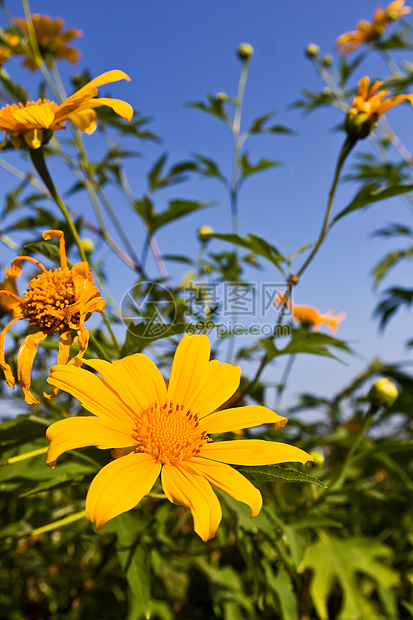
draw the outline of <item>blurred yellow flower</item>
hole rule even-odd
[[[19,303],[19,302],[16,298],[9,296],[4,295],[0,297],[0,318],[7,314],[10,314]],[[16,277],[12,276],[4,279],[0,284],[0,291],[3,290],[8,291],[12,293],[17,297],[18,295],[18,291],[16,283]]]
[[[6,32],[3,37],[0,41],[0,67],[7,61],[14,52],[13,48],[19,44],[20,39],[15,35],[9,32]],[[8,44],[9,45],[4,45],[4,42]]]
[[[54,19],[47,15],[34,14],[32,17],[35,36],[41,56],[50,67],[55,59],[64,59],[73,64],[77,64],[80,53],[78,49],[68,44],[73,38],[83,37],[83,32],[74,28],[70,28],[63,32],[64,22],[61,18]],[[25,19],[17,17],[14,21],[27,39],[29,35],[27,25]],[[22,64],[34,71],[38,67],[32,59],[27,57]],[[28,42],[27,46],[31,53],[34,53]]]
[[[291,312],[293,320],[305,327],[311,328],[315,332],[319,332],[322,326],[326,325],[329,329],[331,335],[335,335],[339,325],[346,317],[346,313],[344,312],[334,316],[334,310],[330,310],[323,314],[322,314],[315,308],[311,306],[294,304],[289,298],[287,304]],[[274,302],[274,307],[278,308],[279,306],[283,304],[286,296],[284,293],[278,293]]]
[[[28,287],[21,297],[7,288],[0,289],[0,299],[4,296],[17,302],[13,309],[13,317],[0,334],[0,365],[3,369],[7,384],[13,389],[15,381],[11,368],[5,361],[4,342],[6,333],[15,322],[25,319],[29,321],[31,332],[26,337],[19,349],[17,357],[17,369],[18,381],[23,391],[26,403],[37,405],[38,401],[30,392],[32,365],[37,352],[38,345],[50,335],[56,333],[60,334],[58,364],[67,364],[69,360],[70,348],[72,341],[71,330],[78,331],[79,351],[77,358],[82,358],[88,346],[89,334],[83,323],[93,311],[102,312],[105,306],[105,302],[96,286],[94,286],[91,271],[87,262],[76,263],[70,270],[67,265],[63,232],[58,230],[50,230],[43,233],[43,239],[48,240],[56,237],[59,241],[61,267],[48,271],[39,261],[27,256],[20,256],[13,259],[10,269],[6,268],[7,279],[21,276],[23,260],[33,263],[41,269],[41,273],[30,280]]]
[[[96,114],[93,108],[101,106],[107,106],[113,109],[118,115],[130,121],[133,114],[133,108],[127,103],[121,100],[109,98],[96,98],[99,86],[124,79],[131,80],[124,72],[117,70],[112,70],[101,75],[91,81],[59,105],[52,101],[41,99],[35,102],[30,101],[25,104],[21,103],[9,105],[0,109],[0,131],[6,131],[6,136],[0,148],[6,146],[8,137],[15,148],[20,148],[27,145],[32,149],[36,149],[47,143],[53,132],[64,128],[66,120],[72,121],[84,132],[91,134],[96,130]]]
[[[405,94],[390,97],[384,99],[390,92],[379,88],[383,85],[383,81],[376,81],[370,86],[370,79],[366,76],[359,81],[357,92],[347,113],[344,127],[348,134],[357,139],[363,139],[368,136],[380,117],[389,110],[403,101],[409,101],[413,106],[413,95]]]
[[[358,22],[356,26],[356,30],[344,33],[336,39],[336,46],[342,56],[344,56],[354,51],[363,44],[376,40],[384,33],[387,26],[392,22],[408,14],[412,11],[412,7],[404,7],[405,0],[395,0],[388,5],[384,10],[379,6],[375,11],[372,22],[363,19]]]
[[[305,463],[313,458],[302,450],[286,444],[255,439],[212,441],[210,434],[230,432],[267,423],[274,423],[278,429],[288,421],[262,405],[216,410],[235,393],[240,381],[240,369],[229,364],[210,360],[210,345],[207,336],[185,335],[176,349],[168,389],[159,370],[149,358],[140,353],[112,362],[90,360],[83,362],[101,376],[75,366],[53,366],[48,382],[78,399],[93,416],[67,418],[51,425],[46,434],[50,444],[46,462],[53,468],[58,457],[67,450],[96,445],[99,449],[115,448],[112,452],[113,461],[101,469],[91,483],[86,500],[86,513],[98,530],[109,520],[135,507],[151,489],[160,474],[165,495],[172,503],[190,508],[193,516],[195,531],[205,542],[214,536],[222,517],[221,506],[210,484],[250,507],[252,516],[258,515],[262,506],[262,495],[247,479],[229,465],[259,465],[288,462]]]

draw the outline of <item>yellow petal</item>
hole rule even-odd
[[[200,449],[199,456],[217,461],[235,465],[247,465],[245,466],[272,464],[288,462],[299,462],[304,464],[308,461],[313,461],[313,458],[304,451],[298,448],[283,443],[251,439],[238,440],[215,442],[209,443]]]
[[[26,403],[31,404],[38,404],[39,402],[32,394],[30,391],[31,379],[31,372],[34,360],[37,353],[38,345],[47,338],[47,334],[41,331],[33,334],[28,334],[19,349],[17,356],[17,371],[18,381],[23,392]]]
[[[178,466],[170,465],[162,467],[162,483],[165,494],[172,503],[188,507],[191,511],[194,522],[194,529],[204,542],[214,537],[222,517],[221,507],[217,497],[212,489],[210,484],[205,478],[190,471],[185,467],[185,463],[181,462]]]
[[[10,365],[6,363],[5,359],[4,350],[4,342],[7,331],[11,328],[14,323],[22,319],[22,317],[18,317],[12,319],[5,327],[0,334],[0,365],[2,368],[5,375],[6,382],[9,387],[14,388],[15,381]]]
[[[53,122],[55,117],[53,109],[52,109],[55,104],[49,103],[36,104],[23,108],[17,110],[13,112],[13,117],[19,122],[27,126],[35,128],[49,128]]]
[[[89,360],[85,362],[97,371],[110,388],[119,392],[122,398],[131,408],[137,414],[148,406],[156,402],[161,405],[166,401],[166,389],[165,382],[159,370],[156,366],[147,356],[138,353],[110,363],[100,360]]]
[[[230,466],[207,459],[197,457],[193,457],[186,463],[195,470],[194,471],[203,476],[213,485],[233,498],[246,504],[250,507],[252,517],[256,516],[260,511],[262,506],[262,497],[260,492],[250,481],[237,471]]]
[[[241,372],[239,367],[213,360],[208,365],[205,370],[204,375],[197,390],[193,393],[191,402],[188,406],[199,414],[200,419],[214,411],[228,401],[238,388],[240,381]]]
[[[95,446],[101,449],[108,449],[130,447],[134,442],[131,436],[131,431],[129,427],[116,420],[106,419],[89,416],[82,417],[78,417],[67,418],[52,424],[46,431],[46,436],[50,444],[45,463],[53,468],[58,457],[66,451],[88,446]]]
[[[95,131],[97,126],[96,119],[96,114],[94,110],[90,109],[86,109],[79,112],[75,112],[70,115],[70,120],[77,125],[81,131],[90,135]]]
[[[168,391],[168,398],[175,403],[185,403],[185,406],[190,407],[189,403],[192,399],[193,393],[198,390],[199,384],[202,380],[209,362],[210,352],[210,344],[207,336],[203,335],[195,335],[185,334],[178,345],[174,357],[170,377]]]
[[[149,493],[159,475],[161,467],[160,463],[156,463],[152,456],[142,453],[133,453],[115,460],[107,465],[96,475],[91,484],[86,499],[86,511],[88,518],[95,524],[97,532],[109,520],[135,507],[145,495]]]
[[[133,115],[133,109],[131,105],[125,101],[111,98],[94,98],[83,104],[89,108],[94,108],[102,106],[106,106],[112,108],[115,113],[124,118],[130,121]],[[82,111],[82,105],[78,110]],[[72,119],[71,114],[68,118]]]
[[[75,366],[63,366],[60,365],[51,367],[51,374],[47,381],[50,384],[70,394],[79,400],[83,407],[92,413],[100,417],[106,417],[117,420],[133,428],[134,413],[121,398],[118,392],[114,391],[101,379],[93,373]]]
[[[284,417],[280,416],[266,407],[265,406],[246,406],[223,410],[218,411],[207,416],[202,419],[199,426],[200,431],[206,431],[207,434],[214,433],[222,433],[231,431],[235,431],[268,423],[274,423],[277,429],[285,426],[288,420]]]
[[[66,99],[55,111],[55,122],[60,122],[64,120],[73,112],[74,112],[85,103],[97,95],[97,88],[98,86],[123,79],[130,81],[129,76],[123,72],[118,70],[114,70],[105,73],[97,77]]]
[[[62,365],[66,365],[68,362],[70,354],[70,350],[72,339],[70,331],[61,333],[59,340],[59,351],[57,359],[57,364]],[[50,399],[54,398],[57,394],[59,388],[54,388],[52,394],[43,393],[44,397]]]

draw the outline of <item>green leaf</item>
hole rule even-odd
[[[169,208],[160,214],[153,215],[152,219],[149,224],[149,232],[152,234],[161,227],[168,223],[180,218],[188,214],[212,205],[210,203],[186,200],[171,200],[169,203]]]
[[[52,242],[48,241],[39,241],[37,242],[31,242],[24,244],[24,248],[28,255],[32,256],[34,254],[40,254],[46,257],[55,263],[60,264],[60,255],[58,246]]]
[[[258,480],[271,482],[275,482],[279,481],[295,483],[312,483],[318,486],[326,488],[325,484],[316,478],[304,472],[295,469],[285,468],[278,465],[263,465],[261,466],[242,466],[236,467],[237,470],[251,480]]]
[[[399,308],[403,305],[410,307],[413,303],[413,289],[409,289],[400,287],[392,287],[383,292],[384,299],[375,307],[374,315],[380,317],[380,329],[384,329],[387,323]]]
[[[247,135],[259,133],[280,133],[288,135],[295,135],[294,131],[282,125],[265,126],[266,122],[274,116],[277,110],[273,110],[256,118],[253,123],[250,127],[244,134],[244,136]]]
[[[267,339],[260,340],[261,344],[266,351],[270,360],[282,355],[286,355],[304,353],[325,356],[341,361],[341,360],[330,352],[329,347],[333,347],[351,354],[352,351],[345,341],[324,334],[312,332],[305,328],[291,328],[292,337],[288,345],[282,349],[277,349],[274,341]]]
[[[50,422],[36,416],[32,415],[21,414],[10,420],[0,425],[0,445],[9,448],[34,441],[40,437],[44,437],[46,430],[50,423]]]
[[[282,620],[298,620],[297,601],[291,581],[286,571],[281,569],[280,568],[275,576],[273,568],[267,560],[263,560],[263,565],[266,583],[275,594],[279,602],[281,610],[281,616]]]
[[[396,196],[404,194],[413,191],[413,184],[401,185],[396,184],[383,188],[376,182],[373,182],[366,185],[359,191],[350,204],[337,215],[332,221],[330,227],[347,214],[370,205],[370,204]]]
[[[151,615],[150,612],[150,572],[148,564],[148,552],[136,535],[136,533],[143,530],[147,525],[150,517],[146,518],[131,512],[117,516],[104,526],[104,533],[113,532],[117,534],[117,544],[116,546],[120,564],[125,573],[130,588],[133,595],[134,620],[149,619]]]
[[[264,159],[259,160],[257,164],[254,165],[250,163],[247,152],[240,157],[239,162],[241,169],[242,179],[246,178],[252,174],[262,171],[269,168],[280,166],[281,164],[280,162],[272,160]]]
[[[232,234],[211,234],[210,237],[222,240],[245,248],[256,254],[265,258],[275,265],[284,277],[284,272],[279,263],[286,261],[284,257],[276,248],[260,237],[251,234],[247,234],[247,238],[243,238],[238,235]]]
[[[201,101],[195,102],[190,102],[184,105],[188,107],[200,110],[206,113],[214,116],[222,120],[227,123],[230,122],[225,110],[224,102],[223,102],[210,94],[207,94],[207,104]]]
[[[411,259],[413,255],[413,247],[408,247],[408,248],[388,253],[374,268],[372,272],[374,280],[374,284],[377,285],[385,276],[389,270],[397,265],[403,258]]]
[[[368,598],[362,595],[359,572],[365,575],[385,589],[389,589],[398,584],[399,580],[397,573],[385,565],[384,560],[392,555],[390,548],[372,539],[365,537],[356,537],[342,540],[328,536],[325,532],[320,533],[321,540],[307,547],[305,554],[298,571],[298,573],[310,568],[313,572],[310,588],[310,594],[320,620],[329,620],[327,605],[329,596],[332,592],[335,581],[338,581],[343,591],[343,603],[337,620],[357,620],[364,618],[371,620],[378,620],[382,618]]]
[[[186,323],[181,323],[171,324],[154,320],[153,322],[144,322],[136,323],[130,322],[128,325],[125,341],[121,350],[121,358],[141,350],[145,347],[157,340],[184,333],[188,330],[189,325]]]
[[[226,185],[228,185],[228,182],[224,175],[221,172],[217,164],[213,160],[196,153],[193,154],[198,163],[197,172],[203,176],[208,176],[217,178],[222,181]]]

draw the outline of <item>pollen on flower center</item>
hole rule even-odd
[[[72,326],[80,322],[80,313],[68,314],[64,311],[72,304],[76,301],[75,287],[73,280],[73,276],[70,270],[64,270],[60,269],[45,271],[31,280],[27,289],[24,293],[21,307],[24,317],[28,319],[30,324],[37,329],[47,333],[52,332],[62,332],[67,330]]]
[[[189,458],[198,454],[202,446],[210,441],[205,432],[198,431],[199,422],[198,414],[189,410],[182,404],[167,401],[161,406],[156,402],[142,411],[136,422],[136,428],[132,437],[137,442],[136,451],[151,454],[160,462],[164,464],[173,463]]]

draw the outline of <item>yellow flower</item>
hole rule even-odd
[[[287,420],[261,405],[216,410],[235,393],[240,381],[240,369],[229,364],[210,360],[210,345],[207,336],[185,335],[176,349],[168,389],[159,370],[149,358],[140,353],[112,362],[90,360],[83,362],[101,376],[75,366],[54,366],[47,382],[77,398],[94,416],[66,418],[51,425],[46,435],[50,443],[46,463],[53,468],[57,458],[66,451],[86,446],[96,446],[101,449],[114,448],[112,452],[113,461],[101,469],[92,482],[86,498],[86,514],[98,530],[109,520],[135,507],[151,489],[160,474],[165,495],[172,503],[190,508],[193,517],[195,531],[205,542],[214,536],[222,516],[220,504],[210,484],[250,507],[252,516],[257,515],[262,507],[262,495],[247,479],[229,465],[259,465],[288,462],[304,463],[313,460],[306,452],[286,444],[255,439],[220,441],[212,441],[210,434],[230,432],[267,423],[275,423],[277,429],[284,426]]]
[[[344,56],[354,51],[363,44],[376,40],[384,33],[387,26],[392,22],[408,14],[412,11],[412,7],[404,7],[405,0],[395,0],[388,5],[384,11],[380,6],[375,11],[372,22],[365,20],[361,20],[357,23],[355,31],[346,32],[336,39],[336,45],[342,56]]]
[[[56,333],[60,334],[59,343],[58,364],[67,364],[69,360],[70,348],[72,342],[71,329],[78,332],[79,353],[77,358],[82,358],[88,346],[89,334],[83,323],[93,311],[102,312],[106,304],[93,282],[93,277],[87,262],[76,263],[70,270],[67,265],[63,232],[55,229],[43,233],[43,239],[58,238],[61,263],[61,267],[48,271],[39,261],[27,256],[20,256],[13,259],[10,269],[6,268],[7,278],[20,277],[22,269],[22,262],[27,261],[35,264],[41,269],[41,273],[32,279],[22,297],[5,288],[0,291],[0,299],[5,296],[17,302],[13,309],[13,317],[0,334],[0,365],[3,369],[8,386],[14,388],[15,380],[10,366],[5,362],[4,349],[5,336],[10,327],[19,320],[28,319],[32,331],[26,337],[19,349],[17,356],[17,369],[18,381],[23,391],[26,403],[35,404],[39,402],[30,391],[32,365],[37,352],[38,345],[50,335]]]
[[[19,42],[19,38],[15,35],[9,32],[6,32],[2,40],[0,40],[0,67],[7,61],[14,52],[13,47],[17,46]],[[3,41],[10,45],[11,47],[3,44]]]
[[[376,81],[370,86],[370,79],[366,76],[359,81],[357,92],[347,113],[344,128],[349,135],[356,139],[363,139],[367,137],[376,124],[380,116],[401,102],[406,100],[413,104],[413,95],[405,94],[384,98],[389,94],[389,90],[379,90],[383,83],[382,81]]]
[[[27,145],[32,149],[36,149],[47,143],[53,132],[64,128],[66,120],[72,121],[84,132],[91,134],[96,130],[96,114],[93,108],[101,106],[107,106],[113,109],[118,115],[130,121],[133,114],[133,108],[127,103],[121,100],[109,98],[96,98],[98,86],[123,79],[131,80],[124,72],[117,70],[112,70],[101,75],[94,79],[72,95],[59,105],[52,101],[41,99],[35,102],[30,101],[25,104],[21,103],[9,105],[0,109],[0,131],[6,131],[6,136],[0,148],[6,146],[8,137],[16,149]]]
[[[289,298],[287,304],[292,314],[293,320],[301,324],[302,326],[311,328],[315,332],[319,332],[322,326],[326,325],[329,329],[331,335],[335,335],[338,328],[339,323],[345,319],[347,313],[343,312],[334,316],[334,310],[328,310],[325,314],[321,314],[317,309],[311,306],[294,304],[292,302]],[[274,302],[274,307],[277,308],[284,303],[285,297],[285,293],[278,293]]]
[[[72,39],[83,36],[83,32],[72,27],[63,32],[64,22],[61,18],[53,19],[49,16],[45,15],[34,14],[32,17],[35,35],[41,56],[50,67],[55,59],[64,59],[68,61],[72,64],[77,64],[80,53],[78,49],[67,44]],[[26,22],[23,18],[16,18],[14,21],[27,38],[29,34]],[[34,71],[37,67],[36,63],[28,57],[23,61],[23,65]],[[29,43],[27,46],[31,53],[34,53]]]

